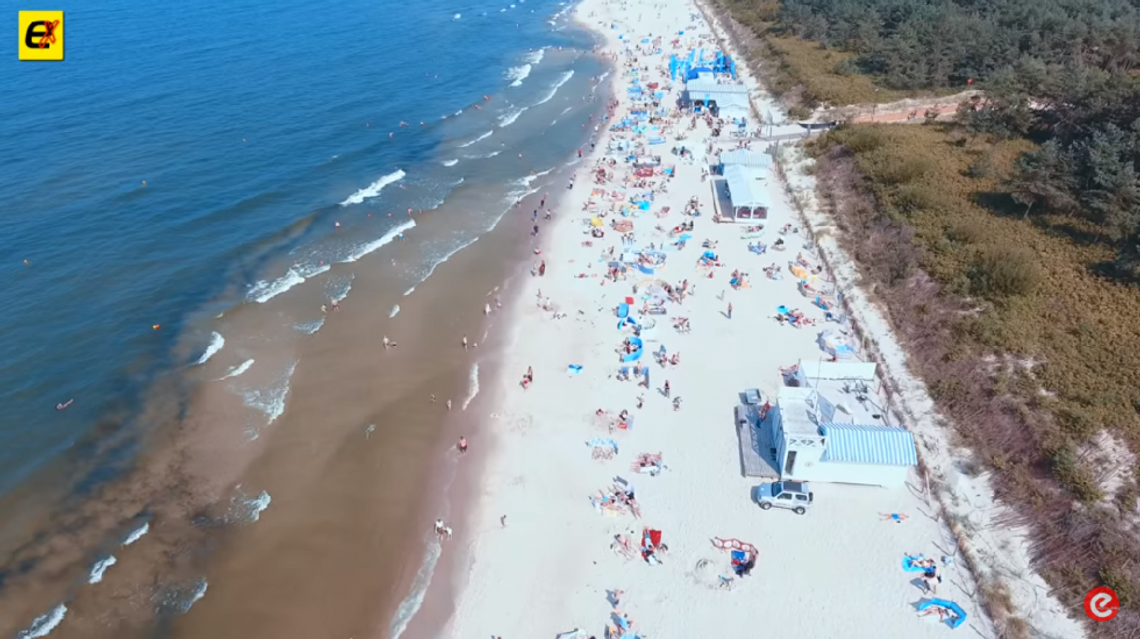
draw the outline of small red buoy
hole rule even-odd
[[[161,326],[160,324],[155,324],[153,325],[152,326],[152,330],[158,330],[162,327]]]

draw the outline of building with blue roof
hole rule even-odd
[[[900,487],[905,485],[910,471],[918,462],[914,438],[907,429],[889,424],[887,414],[872,389],[876,384],[874,363],[802,363],[792,382],[798,385],[781,387],[768,419],[761,427],[767,427],[775,450],[774,460],[781,479]],[[815,377],[804,374],[802,368],[810,368]]]

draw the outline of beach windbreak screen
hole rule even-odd
[[[209,1],[190,5],[115,1],[19,19],[38,54],[0,48],[5,97],[0,102],[0,292],[0,636],[38,637],[269,636],[367,636],[401,629],[422,600],[425,543],[421,521],[437,493],[435,465],[444,420],[466,409],[478,391],[479,371],[456,354],[455,324],[469,311],[476,327],[489,294],[528,250],[499,224],[518,201],[564,185],[587,138],[602,61],[590,53],[597,37],[573,25],[568,4],[554,0],[301,3]]]

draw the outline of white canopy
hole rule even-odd
[[[765,153],[741,148],[743,149],[734,149],[722,152],[720,156],[720,162],[726,166],[738,165],[762,169],[767,169],[771,168],[773,161],[771,156]]]
[[[734,209],[745,207],[752,209],[769,209],[770,202],[763,178],[763,173],[760,169],[738,165],[732,165],[725,168],[724,174],[729,190],[731,202]]]

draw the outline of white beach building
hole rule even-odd
[[[746,223],[767,218],[771,203],[765,179],[765,169],[736,164],[724,168],[724,183],[728,190],[729,207],[721,211],[721,216],[735,222]]]
[[[876,403],[877,398],[870,388],[875,384],[875,364],[859,362],[800,362],[795,378],[799,385],[782,387],[765,423],[775,451],[773,463],[781,479],[902,487],[906,482],[910,467],[918,465],[913,435],[908,430],[885,424],[886,411]],[[831,399],[844,394],[851,397],[837,404]]]
[[[688,104],[694,107],[706,107],[713,110],[718,117],[729,118],[748,118],[751,105],[748,95],[748,88],[742,84],[717,82],[713,77],[701,76],[686,82],[686,99]]]
[[[763,152],[745,148],[739,148],[724,151],[720,155],[720,164],[725,168],[737,165],[766,171],[772,168],[773,164],[773,156]]]

